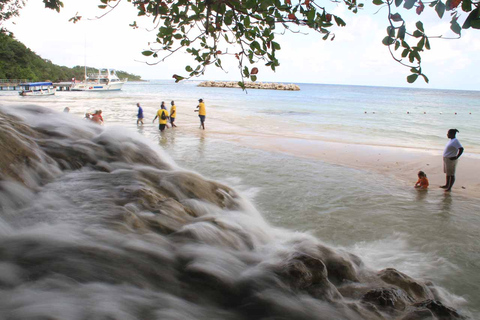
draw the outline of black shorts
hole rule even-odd
[[[199,115],[200,119],[200,120],[202,123],[206,121],[205,120],[206,116],[204,115]]]
[[[165,129],[166,125],[167,124],[159,124],[159,130],[162,131]]]
[[[170,117],[170,123],[174,123],[175,119],[174,117]]]

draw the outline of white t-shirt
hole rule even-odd
[[[453,157],[457,156],[459,147],[460,148],[463,148],[457,138],[452,138],[447,144],[445,148],[443,153],[443,157]]]

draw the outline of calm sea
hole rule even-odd
[[[139,133],[162,147],[178,165],[233,187],[248,198],[270,224],[302,232],[309,232],[332,246],[343,248],[360,256],[370,268],[394,267],[414,277],[432,281],[445,289],[445,294],[454,306],[471,312],[474,318],[480,318],[480,237],[480,199],[446,196],[440,193],[421,194],[387,177],[285,154],[250,148],[238,142],[240,137],[249,135],[259,138],[281,136],[313,140],[317,139],[362,144],[412,148],[435,151],[444,150],[447,129],[456,128],[460,131],[459,138],[470,156],[480,156],[480,92],[375,87],[299,84],[301,91],[294,92],[208,88],[197,87],[197,80],[174,85],[171,81],[152,81],[143,83],[127,83],[121,92],[98,93],[58,92],[55,97],[23,98],[10,93],[1,93],[2,105],[38,104],[59,111],[68,106],[74,116],[83,117],[84,112],[102,108],[107,127],[117,125]],[[175,100],[179,113],[177,120],[178,128],[160,134],[151,121],[162,100],[168,104]],[[198,116],[193,112],[199,98],[204,98],[207,106],[206,132],[198,129]],[[145,127],[136,128],[136,102],[142,103],[146,119]]]

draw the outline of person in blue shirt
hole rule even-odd
[[[144,124],[143,121],[144,118],[142,106],[141,108],[140,103],[137,103],[138,110],[137,119],[137,127],[141,122],[142,126]]]

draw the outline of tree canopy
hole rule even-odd
[[[27,79],[33,81],[42,81],[49,80],[54,82],[63,81],[69,81],[73,78],[80,79],[84,78],[85,69],[82,65],[71,68],[54,64],[49,60],[43,59],[20,42],[14,39],[14,37],[6,32],[0,32],[0,79]],[[131,81],[136,81],[141,80],[141,77],[121,71],[117,71],[117,75],[121,78],[127,78]],[[97,73],[99,70],[92,68],[87,68],[87,73]]]
[[[262,63],[274,70],[280,65],[276,53],[282,48],[276,39],[277,35],[286,32],[300,32],[304,30],[312,30],[318,33],[323,40],[334,40],[335,36],[332,29],[346,25],[344,20],[327,9],[327,4],[343,5],[355,14],[365,5],[354,0],[277,0],[123,0],[134,6],[139,17],[150,18],[155,25],[155,38],[149,49],[142,52],[144,56],[150,57],[157,63],[182,50],[186,51],[194,58],[195,64],[186,66],[184,75],[173,75],[177,82],[183,79],[203,74],[206,68],[213,65],[222,69],[222,59],[232,58],[237,60],[242,79],[239,83],[243,88],[243,80],[247,78],[253,81],[257,80],[258,68],[253,66],[257,63]],[[439,18],[443,18],[445,12],[449,12],[451,17],[451,30],[460,37],[462,29],[480,28],[480,18],[479,3],[471,0],[437,0],[426,2],[419,0],[372,0],[373,4],[386,8],[388,24],[383,44],[388,47],[394,60],[409,68],[411,74],[406,78],[409,83],[415,82],[420,75],[428,83],[427,75],[423,74],[421,52],[430,49],[430,41],[422,21],[416,22],[414,30],[410,30],[407,23],[402,16],[401,11],[414,9],[419,16],[427,9],[435,10]],[[24,0],[0,0],[0,22],[17,14],[24,4]],[[114,10],[122,0],[99,0],[99,9]],[[58,0],[43,0],[46,7],[59,11],[64,4]],[[469,14],[461,27],[459,23],[460,10]],[[78,14],[70,19],[73,23],[81,20],[82,16]],[[133,28],[139,28],[136,20],[129,25]]]

